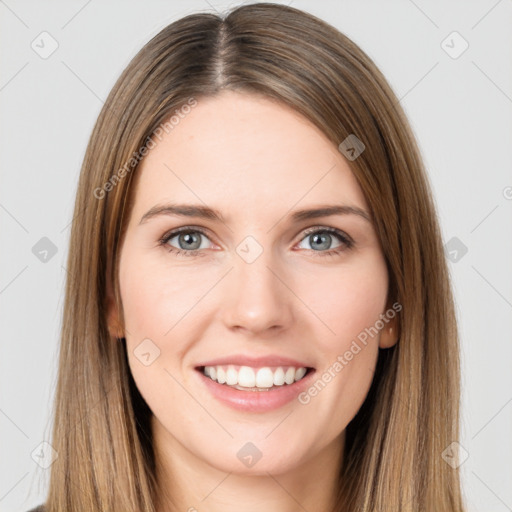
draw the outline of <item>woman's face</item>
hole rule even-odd
[[[279,474],[310,460],[336,443],[341,446],[343,431],[362,405],[372,380],[379,348],[393,344],[381,320],[386,313],[388,282],[386,265],[362,192],[343,155],[317,128],[292,110],[257,96],[224,91],[214,98],[201,98],[159,142],[150,150],[139,167],[134,202],[121,251],[120,286],[129,363],[136,385],[153,413],[154,442],[167,453],[181,453],[226,472]],[[334,207],[342,208],[338,214],[307,214],[303,212]],[[110,325],[115,325],[116,313],[112,306],[109,312]]]

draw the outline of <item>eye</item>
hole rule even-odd
[[[170,252],[182,256],[192,256],[201,254],[200,249],[207,248],[202,245],[201,237],[208,238],[205,232],[198,228],[184,227],[173,231],[159,240],[159,244],[165,247]],[[178,247],[171,246],[169,242],[176,238],[177,240]]]
[[[310,250],[318,253],[317,256],[330,256],[338,254],[345,250],[353,247],[354,243],[352,239],[343,232],[335,228],[325,227],[320,228],[313,228],[305,232],[305,236],[302,240],[309,240]],[[332,247],[333,238],[339,240],[340,244],[332,249]]]
[[[204,245],[201,238],[209,239],[205,231],[199,228],[187,226],[175,230],[163,236],[159,241],[159,245],[163,246],[166,250],[179,256],[203,256],[206,254],[201,250],[208,248],[208,244]],[[345,233],[335,228],[325,227],[320,228],[316,227],[306,231],[301,242],[309,238],[311,248],[305,249],[315,252],[317,256],[333,256],[353,247],[354,243],[352,239]],[[338,241],[339,245],[332,249],[332,244],[333,238]],[[176,238],[177,247],[169,242]]]

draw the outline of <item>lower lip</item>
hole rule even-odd
[[[221,384],[204,375],[203,371],[195,369],[204,384],[216,399],[234,409],[249,412],[263,412],[275,410],[285,405],[294,399],[305,389],[309,386],[315,371],[311,370],[300,380],[289,385],[285,384],[281,386],[273,388],[267,391],[243,391],[224,384]]]

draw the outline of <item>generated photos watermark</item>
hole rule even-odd
[[[198,103],[196,99],[192,97],[178,109],[175,110],[175,115],[171,116],[166,122],[159,125],[138,151],[134,152],[121,168],[119,169],[100,187],[95,188],[93,193],[95,198],[100,200],[106,197],[107,193],[114,189],[117,184],[130,172],[135,169],[145,155],[157,145],[155,138],[161,141],[164,134],[169,134],[180,122],[180,120],[184,119]]]
[[[298,395],[298,400],[301,404],[306,405],[310,403],[311,399],[319,394],[326,386],[330,382],[341,372],[368,343],[369,339],[375,337],[402,309],[402,305],[396,301],[384,314],[381,314],[379,319],[375,322],[373,326],[366,328],[358,334],[357,338],[353,340],[349,348],[342,354],[337,356],[336,360],[329,366],[307,390]]]

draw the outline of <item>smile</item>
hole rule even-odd
[[[233,388],[246,391],[267,391],[279,386],[290,385],[302,379],[310,369],[306,367],[281,366],[277,367],[271,367],[267,366],[258,368],[253,368],[249,366],[230,365],[202,366],[203,374],[219,384],[224,384]]]
[[[302,366],[265,366],[255,367],[224,364],[195,367],[195,373],[199,379],[199,385],[204,387],[205,391],[222,404],[238,411],[250,413],[260,413],[269,412],[280,408],[293,401],[306,389],[311,385],[315,372],[314,368]]]

